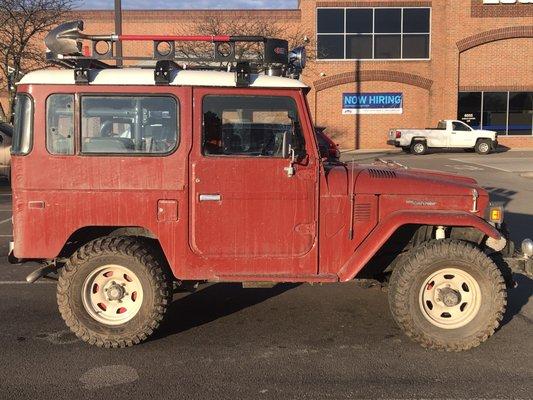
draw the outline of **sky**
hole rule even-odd
[[[152,0],[147,2],[146,0],[122,0],[122,8],[125,9],[277,9],[292,9],[297,7],[297,0],[190,0],[186,1],[180,0]],[[80,9],[114,9],[114,0],[77,0]]]

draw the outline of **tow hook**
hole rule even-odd
[[[523,240],[521,245],[521,249],[522,253],[515,254],[512,258],[505,258],[505,260],[508,265],[513,272],[524,274],[530,278],[533,278],[533,240],[528,238]]]
[[[57,271],[57,266],[55,260],[54,261],[45,263],[45,264],[40,267],[32,272],[28,275],[27,274],[26,281],[29,283],[33,283],[39,279],[44,277],[52,273]]]

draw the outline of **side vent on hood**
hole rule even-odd
[[[397,177],[395,172],[391,170],[379,169],[370,168],[368,171],[369,175],[373,178],[390,179],[394,179]]]

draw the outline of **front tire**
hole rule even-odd
[[[467,350],[477,346],[488,339],[499,326],[506,309],[506,287],[501,272],[490,258],[472,245],[462,241],[445,239],[427,242],[412,250],[398,264],[392,274],[389,289],[389,304],[394,320],[410,338],[427,348],[450,351],[458,351]]]
[[[482,155],[486,155],[490,153],[491,152],[492,144],[490,140],[483,139],[479,140],[478,140],[475,146],[475,150],[478,154]]]
[[[60,313],[67,325],[76,336],[87,343],[101,347],[128,347],[146,340],[159,326],[165,314],[172,295],[172,283],[169,275],[147,246],[135,238],[118,236],[97,239],[86,244],[73,254],[60,273],[57,288],[57,300]]]

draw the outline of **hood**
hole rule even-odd
[[[481,129],[477,129],[479,130],[475,130],[476,133],[485,135],[490,137],[494,137],[498,134],[497,133],[496,131]]]
[[[370,165],[363,166],[359,165],[360,169],[355,181],[355,193],[366,194],[422,195],[437,196],[472,196],[472,190],[475,189],[480,196],[487,195],[485,190],[480,187],[474,179],[467,177],[435,171],[420,169],[414,169],[394,168]]]

